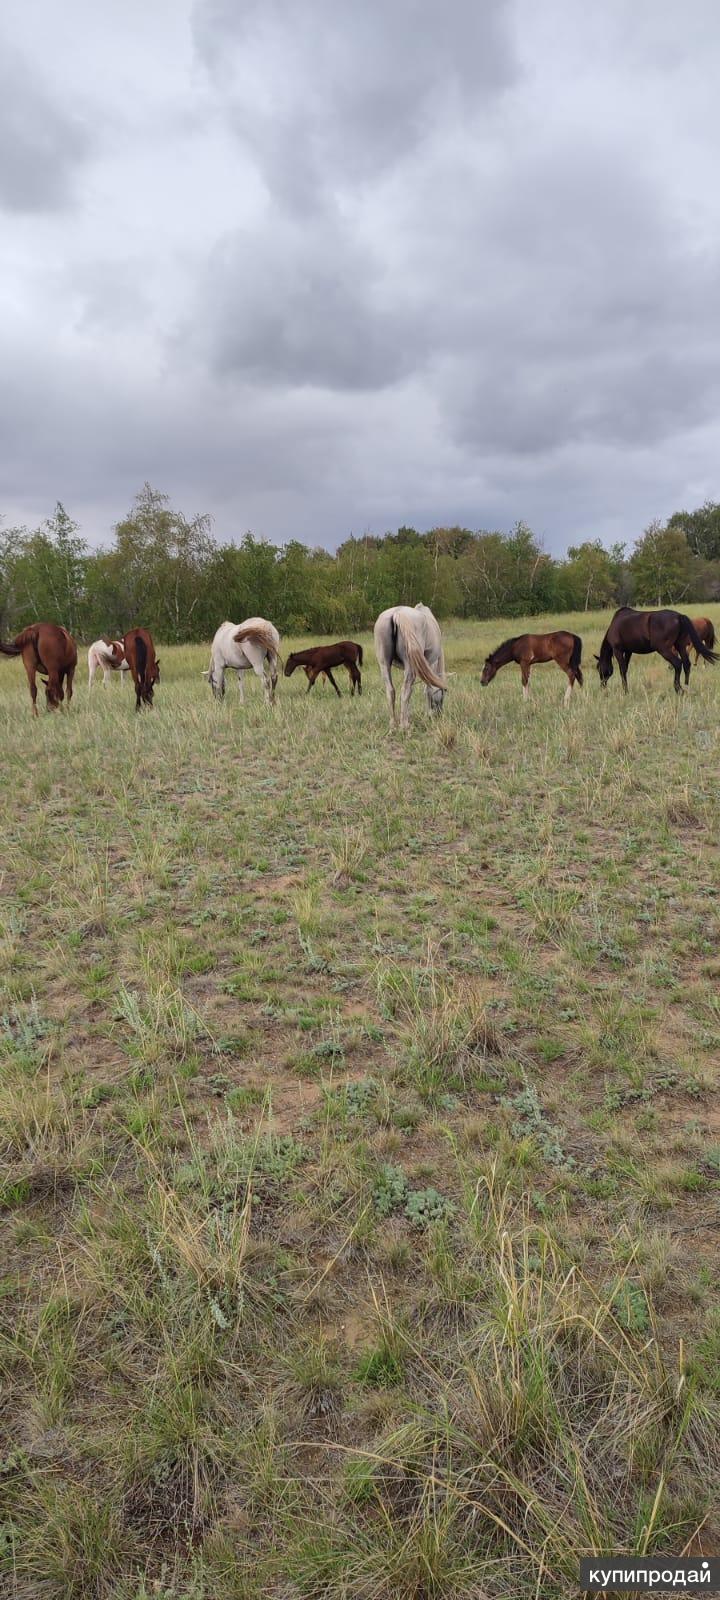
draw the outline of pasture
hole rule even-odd
[[[720,1368],[718,1201],[720,1186],[720,666],[693,669],[689,694],[675,700],[669,668],[657,657],[634,661],[627,698],[616,675],[603,695],[592,662],[608,617],[581,616],[444,627],[450,686],[443,718],[431,724],[416,685],[408,735],[392,735],[369,636],[361,698],[281,677],[274,712],[249,674],[243,709],[231,674],[222,704],[203,681],[207,648],[165,648],[153,709],[136,716],[131,686],[88,689],[83,652],[72,709],[32,721],[22,665],[0,662],[3,818],[0,836],[0,1565],[2,1593],[25,1600],[306,1600],[527,1600],[576,1594],[578,1554],[599,1551],[719,1552]],[[585,686],[564,709],[565,676],[552,665],[534,669],[527,704],[514,666],[480,689],[483,656],[509,634],[560,625],[583,634]]]

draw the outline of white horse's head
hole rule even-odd
[[[219,674],[216,674],[214,662],[211,662],[210,670],[202,672],[202,677],[208,681],[216,698],[222,699],[225,693],[225,680],[224,671],[221,670]]]

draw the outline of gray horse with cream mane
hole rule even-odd
[[[280,636],[275,626],[264,618],[252,617],[239,625],[228,621],[221,624],[212,640],[210,669],[202,675],[208,680],[216,698],[223,698],[225,691],[225,669],[236,671],[241,703],[244,699],[243,673],[251,669],[262,683],[266,703],[271,707],[274,703],[278,672]]]
[[[377,619],[374,629],[375,651],[390,708],[393,728],[397,726],[396,699],[391,670],[394,664],[401,666],[404,672],[400,703],[400,728],[406,730],[409,726],[409,702],[416,677],[424,683],[430,712],[441,712],[446,687],[443,647],[439,625],[431,610],[421,603],[414,607],[398,606],[384,610]]]

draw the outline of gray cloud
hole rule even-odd
[[[9,517],[40,518],[59,495],[97,537],[119,516],[146,477],[191,509],[211,510],[220,537],[245,531],[328,542],[402,521],[508,525],[522,515],[556,548],[583,536],[629,537],[654,516],[720,493],[720,349],[716,99],[720,44],[710,0],[688,0],[682,13],[664,0],[581,8],[569,0],[456,0],[442,9],[425,0],[369,0],[354,8],[331,0],[158,1],[110,0],[101,17],[91,0],[71,0],[62,15],[46,0],[29,9],[9,0],[16,17],[15,58],[0,89],[0,203],[14,211],[0,270],[0,293],[10,312],[0,330],[0,509]],[[92,185],[77,181],[92,154]]]
[[[510,35],[506,0],[484,0],[483,5],[451,0],[440,8],[430,0],[370,0],[362,6],[343,5],[334,0],[307,0],[301,8],[286,0],[270,5],[253,0],[239,7],[230,0],[196,0],[193,17],[195,43],[235,132],[251,147],[274,194],[290,209],[306,209],[340,182],[343,187],[372,180],[430,138],[447,119],[471,116],[515,78],[516,66]]]
[[[80,119],[66,109],[59,94],[53,93],[43,80],[43,76],[16,50],[0,41],[0,205],[12,212],[41,212],[65,207],[72,197],[74,179],[90,148],[88,134]]]

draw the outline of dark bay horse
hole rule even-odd
[[[64,627],[51,623],[33,623],[20,632],[11,644],[0,644],[0,652],[6,656],[22,656],[29,684],[32,703],[32,715],[38,716],[36,674],[44,678],[48,711],[57,709],[65,697],[64,682],[66,688],[68,706],[72,700],[73,680],[77,662],[77,648],[74,640]]]
[[[581,669],[582,639],[572,633],[563,630],[540,635],[526,634],[508,639],[486,658],[480,684],[487,686],[502,666],[515,662],[521,667],[523,697],[528,699],[530,670],[533,665],[554,661],[566,674],[568,682],[564,698],[566,705],[570,700],[575,681],[582,687],[584,678]]]
[[[363,651],[360,645],[352,641],[345,640],[326,646],[319,646],[292,653],[288,656],[284,671],[286,677],[290,677],[297,667],[301,667],[306,671],[309,693],[319,675],[325,674],[339,697],[341,693],[331,671],[333,667],[344,666],[348,671],[351,682],[351,697],[358,689],[358,694],[362,694],[362,682],[360,669],[363,663]]]
[[[704,617],[696,617],[692,619],[694,628],[702,641],[711,651],[714,649],[716,636],[714,626],[710,618]],[[699,657],[697,649],[695,652],[695,664],[697,664]]]
[[[627,671],[631,655],[657,652],[673,667],[675,693],[682,693],[680,674],[684,669],[686,685],[689,681],[690,661],[688,650],[690,645],[708,662],[718,661],[718,656],[704,644],[689,617],[674,610],[640,611],[624,606],[615,613],[604,637],[599,654],[596,659],[601,683],[604,689],[613,673],[613,658],[617,661],[624,689],[627,693]]]
[[[122,644],[123,651],[133,677],[136,696],[136,712],[140,711],[142,702],[152,707],[154,686],[160,679],[159,660],[155,656],[154,644],[150,633],[145,628],[134,628],[125,634]]]

